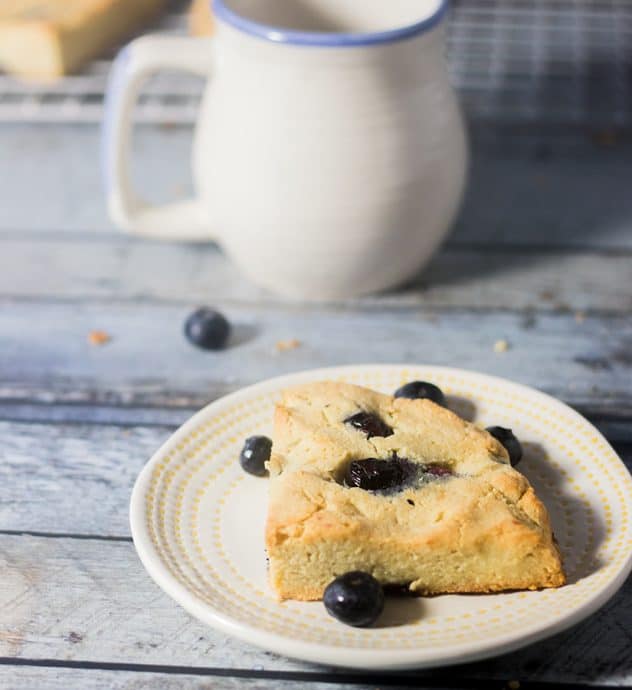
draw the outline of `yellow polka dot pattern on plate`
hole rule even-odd
[[[628,501],[632,490],[631,478],[614,452],[587,421],[562,404],[526,388],[473,373],[430,367],[350,367],[322,373],[300,375],[297,381],[333,378],[389,392],[411,379],[428,379],[441,386],[459,412],[474,404],[477,423],[513,427],[525,444],[525,459],[521,467],[549,509],[571,583],[561,589],[469,597],[440,597],[427,601],[432,613],[404,621],[398,625],[365,630],[346,628],[327,616],[319,603],[278,602],[266,585],[262,527],[265,516],[266,481],[249,477],[240,470],[237,459],[243,440],[250,435],[269,432],[274,404],[284,383],[270,382],[207,407],[151,460],[149,481],[142,497],[144,508],[143,530],[162,575],[198,604],[208,621],[220,619],[227,624],[262,630],[273,635],[317,645],[376,650],[457,650],[475,635],[491,647],[519,630],[542,631],[562,616],[571,616],[618,578],[629,563],[632,541]]]

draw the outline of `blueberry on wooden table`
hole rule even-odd
[[[516,466],[521,459],[523,454],[522,446],[517,438],[510,429],[499,426],[487,427],[487,431],[503,445],[507,451],[512,466]]]
[[[250,436],[245,442],[239,457],[240,464],[243,469],[250,474],[257,476],[265,476],[267,472],[265,464],[270,458],[272,446],[272,440],[265,436]]]
[[[327,586],[324,593],[323,602],[327,611],[331,616],[344,623],[356,627],[365,627],[374,623],[382,612],[384,607],[384,594],[383,589],[379,582],[368,573],[360,571],[352,571],[336,578]]]
[[[187,319],[185,323],[184,330],[186,337],[190,343],[201,349],[210,350],[219,350],[225,348],[231,332],[231,326],[227,319],[219,312],[213,309],[206,307],[202,307],[193,312]]]
[[[361,411],[345,419],[344,423],[365,433],[367,438],[378,437],[387,437],[393,434],[392,428],[385,423],[380,417],[373,413]]]
[[[441,389],[434,384],[424,381],[413,381],[402,386],[395,391],[394,398],[422,399],[428,399],[437,404],[446,407],[446,399]]]

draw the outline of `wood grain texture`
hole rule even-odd
[[[136,241],[119,236],[72,239],[65,236],[0,240],[0,298],[51,298],[81,300],[143,300],[177,302],[238,302],[262,304],[278,304],[286,301],[257,287],[242,276],[234,265],[214,245],[181,245]],[[448,246],[441,251],[415,281],[398,291],[340,303],[349,306],[460,308],[552,311],[556,310],[626,312],[632,311],[632,252],[587,252],[517,248],[461,248]]]
[[[487,679],[463,678],[456,670],[451,677],[430,677],[426,674],[391,675],[374,673],[368,674],[284,672],[253,672],[250,678],[231,670],[225,675],[222,669],[193,669],[189,672],[185,669],[154,670],[150,668],[122,669],[73,668],[37,666],[13,666],[0,667],[0,686],[5,690],[20,690],[45,687],[54,690],[156,690],[180,690],[184,687],[193,690],[230,690],[241,688],[248,690],[288,690],[309,688],[313,690],[332,690],[343,687],[352,690],[378,690],[385,688],[396,690],[415,688],[425,690],[488,690],[493,689],[504,690],[509,686],[502,681],[517,681],[516,677],[491,682]],[[577,690],[577,686],[571,683],[532,683],[523,681],[520,687],[524,690]],[[591,687],[603,688],[608,686],[600,685]]]
[[[0,530],[107,535],[129,537],[128,506],[133,482],[147,460],[169,436],[172,430],[160,427],[127,427],[98,425],[58,424],[35,425],[0,422],[0,437],[2,441],[0,472]]]
[[[41,424],[65,424],[72,427],[78,424],[116,425],[126,428],[138,426],[174,428],[178,427],[197,411],[198,407],[161,407],[141,406],[49,403],[15,402],[0,401],[0,420]],[[611,443],[626,445],[632,443],[632,424],[629,418],[619,415],[599,415],[591,414],[579,407],[579,411],[591,421]]]
[[[213,675],[200,675],[181,673],[136,672],[92,669],[72,669],[37,667],[8,667],[0,667],[0,686],[5,690],[21,690],[46,688],[51,690],[139,690],[205,690],[290,690],[297,687],[297,680],[265,679],[267,678],[220,677]],[[310,682],[309,687],[313,690],[330,690],[335,687],[328,683]],[[350,687],[359,690],[376,690],[374,685],[355,685]]]
[[[0,422],[0,437],[2,441],[0,452],[0,531],[63,533],[81,535],[97,535],[122,538],[129,537],[128,506],[133,482],[145,463],[172,433],[173,427],[59,423],[45,424]],[[625,461],[632,469],[632,442],[614,445]],[[628,433],[632,432],[632,423],[628,422]]]
[[[54,659],[100,663],[119,662],[203,667],[322,672],[328,670],[260,651],[216,632],[195,621],[149,581],[136,556],[132,544],[106,541],[0,535],[0,556],[3,572],[0,600],[2,615],[2,631],[0,635],[0,657],[15,657],[21,659]],[[632,580],[628,580],[621,591],[599,612],[571,630],[512,654],[459,668],[459,677],[510,678],[574,682],[626,683],[632,681],[632,639],[628,624],[632,611]],[[440,678],[454,672],[445,668],[420,675]]]
[[[0,535],[0,568],[3,574],[0,590],[0,608],[3,612],[0,630],[0,656],[34,659],[88,660],[96,663],[120,661],[131,663],[229,667],[242,669],[309,670],[308,666],[258,651],[197,624],[150,582],[128,541],[110,540],[107,535],[128,536],[127,507],[132,481],[147,458],[171,431],[165,427],[122,427],[100,424],[20,424],[0,422],[0,436],[3,440],[0,470],[0,530],[71,532],[97,536],[87,539]],[[516,654],[458,671],[465,676],[509,678],[513,677],[571,681],[628,682],[632,679],[632,664],[625,622],[632,613],[632,584],[609,606],[575,631]],[[625,446],[625,460],[632,463],[632,448]]]
[[[4,302],[0,311],[0,398],[13,402],[20,400],[109,402],[197,407],[223,393],[269,377],[315,367],[353,363],[430,363],[468,368],[513,379],[539,388],[577,405],[624,415],[632,411],[632,315],[589,316],[580,323],[569,313],[527,314],[505,312],[415,309],[403,314],[395,309],[358,309],[314,307],[252,307],[227,305],[225,311],[235,327],[235,336],[228,350],[211,353],[194,349],[182,336],[182,325],[191,308],[184,305],[146,303],[42,302]],[[86,337],[92,329],[101,329],[112,335],[112,341],[101,347],[90,346]],[[302,342],[299,348],[279,353],[276,343],[294,338]],[[506,338],[510,350],[500,354],[494,351],[494,342]]]
[[[230,677],[202,671],[198,674],[182,672],[153,672],[114,670],[49,668],[43,667],[0,667],[0,686],[5,690],[18,690],[47,688],[51,690],[143,690],[219,690],[289,690],[305,687],[308,681],[310,690],[332,690],[341,685],[312,680],[309,676],[301,674],[286,679],[273,674],[269,677],[246,678],[242,676]],[[429,680],[422,685],[412,685],[389,682],[387,687],[397,690],[407,687],[422,687],[426,690],[440,690],[440,687]],[[379,690],[375,683],[367,682],[344,683],[344,687],[354,690]],[[460,690],[454,685],[455,690]]]
[[[528,132],[477,127],[472,131],[473,170],[463,212],[446,246],[417,280],[396,293],[318,307],[289,304],[245,282],[226,258],[212,245],[184,246],[135,241],[115,233],[105,213],[98,160],[99,133],[95,127],[15,126],[0,129],[0,420],[0,435],[0,688],[233,688],[336,687],[320,682],[353,680],[358,688],[372,688],[381,677],[362,679],[262,652],[198,624],[154,585],[141,567],[129,538],[127,511],[132,482],[148,457],[192,410],[226,392],[267,377],[313,367],[360,362],[424,362],[476,369],[534,385],[603,418],[607,434],[623,442],[618,451],[632,464],[632,197],[629,192],[631,140],[621,140],[606,148],[584,132]],[[511,655],[464,667],[401,676],[402,685],[457,687],[460,679],[632,684],[632,579],[603,610],[570,631]],[[178,199],[190,191],[190,129],[144,127],[135,138],[134,167],[139,189],[152,200]],[[192,307],[203,301],[222,307],[235,325],[235,339],[225,353],[195,351],[182,337],[182,323]],[[113,341],[102,347],[91,347],[85,338],[93,328],[108,331]],[[299,338],[301,347],[279,354],[276,342]],[[507,353],[495,354],[492,345],[501,338],[510,343]],[[7,665],[13,658],[43,667]],[[389,676],[384,686],[396,687],[400,677]],[[53,668],[55,662],[76,668]]]
[[[108,405],[48,403],[5,401],[0,401],[0,420],[54,424],[67,424],[74,425],[79,423],[119,425],[123,427],[138,426],[160,426],[174,428],[185,422],[199,408],[177,407],[170,408],[143,406]],[[632,441],[632,429],[626,421],[607,418],[593,418],[606,435],[611,434],[614,440],[625,441]]]
[[[612,146],[602,146],[588,132],[569,129],[531,134],[527,130],[492,128],[482,124],[471,129],[472,163],[467,200],[450,241],[473,244],[632,248],[632,197],[629,193],[629,162],[632,151],[632,140],[621,139]],[[11,233],[63,231],[78,233],[109,233],[113,230],[104,208],[99,160],[99,129],[92,126],[7,126],[0,128],[0,230]],[[192,134],[189,128],[140,127],[134,139],[134,171],[138,190],[152,201],[179,198],[190,193],[189,159]]]

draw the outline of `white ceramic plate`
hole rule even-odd
[[[314,662],[367,669],[425,667],[463,662],[503,653],[558,632],[584,618],[604,604],[623,583],[632,566],[632,528],[629,499],[632,494],[632,480],[625,467],[603,437],[584,418],[557,400],[521,385],[471,372],[430,366],[393,366],[377,365],[317,370],[266,381],[222,398],[200,411],[175,433],[147,464],[135,484],[131,502],[131,530],[142,563],[161,588],[195,617],[224,632],[274,652]],[[236,459],[246,436],[269,433],[274,403],[283,388],[303,381],[339,379],[390,393],[407,380],[431,380],[445,391],[454,410],[484,426],[495,424],[513,428],[525,447],[525,456],[520,465],[549,509],[570,582],[561,589],[531,592],[389,600],[378,628],[365,629],[348,628],[327,615],[321,603],[277,602],[267,584],[263,536],[268,482],[244,474]]]

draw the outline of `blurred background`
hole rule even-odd
[[[360,311],[340,314],[340,304],[288,311],[282,300],[250,284],[215,246],[152,242],[125,235],[112,226],[105,208],[99,151],[104,92],[112,58],[129,35],[152,31],[181,34],[213,32],[207,2],[168,1],[163,8],[158,0],[145,17],[118,28],[118,39],[69,74],[42,84],[0,73],[0,292],[4,301],[2,380],[5,394],[18,399],[47,394],[49,381],[72,397],[114,400],[171,401],[191,407],[255,378],[313,366],[359,361],[423,361],[464,366],[515,377],[551,391],[578,405],[601,409],[605,398],[625,409],[632,342],[627,316],[632,308],[632,167],[632,3],[625,0],[455,0],[449,13],[446,48],[451,77],[458,90],[468,122],[472,153],[468,191],[458,221],[442,250],[418,278],[394,293],[353,301]],[[175,200],[189,195],[191,136],[203,85],[202,80],[181,73],[160,75],[147,84],[135,113],[138,126],[133,141],[133,169],[136,186],[152,201]],[[238,345],[215,362],[182,343],[181,324],[189,310],[200,303],[233,310]],[[345,335],[349,327],[369,334],[381,318],[380,336],[355,347]],[[84,338],[96,328],[112,336],[98,358]],[[304,344],[276,358],[276,343],[298,340]],[[497,340],[507,340],[512,348],[503,359],[492,350]]]
[[[632,210],[629,171],[624,166],[625,132],[632,118],[632,3],[625,1],[547,0],[458,0],[453,3],[448,24],[447,51],[452,79],[459,91],[471,129],[475,153],[468,201],[452,240],[466,242],[473,238],[469,228],[477,225],[476,236],[480,241],[503,240],[508,221],[549,245],[569,241],[576,246],[619,245],[631,234],[623,229],[625,215]],[[0,230],[13,231],[59,228],[91,233],[111,230],[101,193],[98,142],[104,91],[111,60],[118,47],[112,45],[72,74],[43,86],[0,74]],[[182,198],[190,188],[189,162],[190,128],[195,121],[203,81],[181,73],[158,76],[147,85],[136,111],[136,120],[143,125],[135,141],[137,185],[152,199]],[[191,13],[188,2],[169,0],[159,17],[151,16],[136,32],[159,31],[179,34],[212,32],[212,22],[205,0]],[[37,205],[23,203],[34,196],[38,199]],[[512,241],[518,241],[520,233],[512,232]]]

